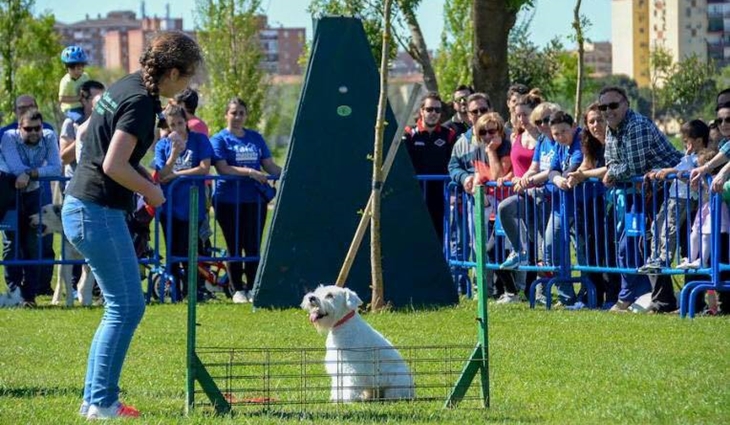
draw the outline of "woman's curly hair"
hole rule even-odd
[[[154,98],[154,104],[155,112],[160,119],[164,121],[161,103],[159,97],[159,83],[162,77],[170,70],[177,69],[184,77],[195,74],[199,65],[203,62],[202,51],[194,40],[182,32],[171,31],[160,33],[153,38],[141,56],[140,61],[143,81],[148,91]]]

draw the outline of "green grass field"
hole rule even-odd
[[[442,402],[343,405],[333,413],[319,413],[314,405],[309,416],[266,414],[235,407],[233,416],[215,417],[199,408],[190,418],[184,415],[186,305],[150,305],[134,339],[121,380],[123,399],[142,410],[144,424],[205,423],[277,424],[282,423],[423,423],[446,424],[508,423],[625,423],[648,424],[688,423],[721,424],[730,420],[730,317],[705,317],[685,321],[670,315],[611,314],[591,311],[531,310],[525,305],[490,305],[491,408],[485,410],[470,408],[442,409]],[[84,423],[77,415],[89,343],[103,309],[99,308],[49,308],[0,310],[0,424],[45,424]],[[198,307],[198,346],[253,348],[273,347],[322,349],[325,338],[314,331],[302,310],[252,310],[250,305],[236,305],[223,301],[213,301]],[[475,344],[476,340],[475,301],[465,300],[458,307],[424,311],[402,311],[366,315],[366,319],[398,346]]]

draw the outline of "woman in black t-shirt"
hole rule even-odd
[[[83,150],[75,173],[67,189],[62,214],[64,232],[69,240],[89,263],[105,298],[105,313],[92,341],[88,361],[81,415],[91,419],[140,416],[137,410],[120,402],[118,382],[125,357],[134,332],[143,315],[145,305],[135,252],[125,219],[126,213],[134,207],[134,192],[140,193],[148,204],[157,207],[165,201],[163,193],[139,163],[153,142],[155,118],[162,111],[159,95],[170,97],[186,88],[202,59],[200,48],[191,38],[179,32],[166,32],[154,37],[140,59],[141,71],[128,75],[111,86],[98,101],[90,119]]]

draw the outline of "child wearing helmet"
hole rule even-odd
[[[89,80],[89,75],[83,70],[88,61],[85,51],[79,46],[72,45],[64,49],[61,54],[61,60],[65,65],[67,72],[61,80],[59,86],[59,101],[62,110],[67,117],[79,123],[83,116],[83,107],[80,101],[78,88],[85,82]]]

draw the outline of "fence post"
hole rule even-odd
[[[477,316],[478,330],[478,341],[475,349],[463,369],[461,374],[448,397],[444,407],[455,407],[464,397],[477,373],[480,372],[482,403],[484,407],[490,407],[489,380],[488,320],[486,287],[485,280],[486,270],[485,263],[486,239],[484,209],[484,187],[480,185],[475,188],[474,222],[475,230],[475,239],[474,248],[476,260],[476,272],[478,304]]]

